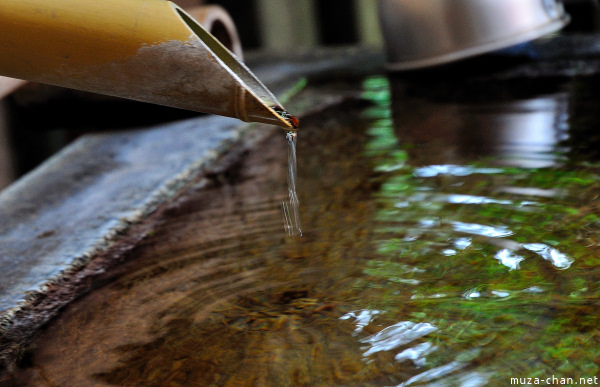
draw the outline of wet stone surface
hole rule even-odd
[[[137,104],[137,109],[120,107],[132,115],[143,115],[142,119],[111,119],[114,108],[92,98],[82,105],[107,119],[91,120],[93,129],[104,128],[98,132],[84,135],[3,191],[0,196],[1,240],[0,261],[4,274],[0,279],[0,364],[10,366],[20,356],[30,337],[65,305],[95,286],[96,277],[122,262],[123,255],[152,229],[152,224],[142,221],[163,203],[168,202],[181,187],[192,178],[208,173],[216,157],[231,149],[231,145],[241,141],[241,133],[254,128],[253,124],[244,124],[237,120],[215,116],[170,115],[155,107]],[[350,48],[298,58],[291,63],[289,58],[279,58],[252,66],[263,81],[286,102],[303,83],[307,74],[335,71],[339,74],[359,66],[362,70],[380,66],[380,55]],[[78,127],[79,133],[89,130],[89,114],[86,123],[69,121],[68,115],[47,106],[45,112],[36,108],[36,120],[18,120],[30,133],[23,138],[38,137],[37,131],[63,125]],[[308,111],[339,102],[340,94],[332,95],[321,91],[319,95],[312,95],[294,106],[294,112],[304,114]],[[26,141],[28,152],[38,154],[32,141]],[[70,111],[81,110],[79,105],[68,103]],[[266,133],[270,130],[261,127],[253,134]],[[142,127],[130,127],[137,121]],[[228,159],[237,156],[227,152]],[[152,114],[145,115],[146,109],[152,110]],[[52,120],[43,119],[51,114]]]
[[[297,186],[303,237],[290,239],[285,232],[281,203],[288,197],[286,135],[275,131],[236,162],[190,187],[162,208],[152,233],[124,257],[127,261],[109,282],[72,304],[39,334],[14,374],[0,378],[7,385],[70,385],[361,386],[439,385],[444,386],[507,386],[513,378],[557,378],[566,382],[599,376],[599,279],[600,171],[596,142],[599,119],[595,108],[600,100],[596,76],[520,78],[424,78],[414,83],[402,77],[374,75],[340,82],[339,89],[361,97],[303,119],[298,136]]]

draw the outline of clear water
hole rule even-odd
[[[299,202],[296,187],[297,163],[296,149],[297,147],[297,131],[287,131],[286,138],[288,146],[288,174],[287,178],[288,182],[288,190],[289,196],[287,201],[284,201],[282,205],[284,214],[285,227],[289,236],[296,237],[301,237],[302,233],[300,219],[300,215]]]
[[[468,98],[421,85],[418,90],[377,75],[352,85],[368,104],[350,104],[303,120],[297,177],[287,164],[285,140],[279,132],[249,155],[230,180],[187,195],[168,211],[166,222],[130,254],[131,261],[114,280],[70,306],[37,339],[16,376],[4,381],[18,385],[394,386],[501,386],[526,384],[529,379],[566,385],[599,375],[600,231],[600,165],[596,163],[598,83],[592,79],[558,82],[551,87],[544,81],[523,93],[523,85],[487,84],[479,94],[467,89]],[[280,202],[291,198],[284,176],[296,176],[304,237],[290,239],[281,224]]]

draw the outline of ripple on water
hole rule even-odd
[[[390,351],[407,344],[417,339],[436,331],[436,327],[428,323],[416,323],[409,321],[402,321],[385,328],[376,334],[367,337],[360,340],[361,343],[368,344],[367,349],[362,355],[366,357],[381,351]]]
[[[438,101],[429,105],[403,94],[400,124],[392,118],[388,80],[379,78],[362,86],[379,88],[364,95],[374,98],[365,118],[345,107],[305,121],[300,142],[298,200],[302,202],[303,238],[289,238],[281,226],[281,202],[291,198],[284,176],[291,172],[287,163],[285,138],[278,133],[248,155],[238,168],[214,179],[206,190],[185,196],[167,212],[165,223],[130,254],[138,259],[125,274],[68,308],[42,335],[30,360],[35,365],[24,371],[59,385],[85,385],[87,381],[134,385],[187,384],[200,380],[217,385],[367,385],[505,386],[509,375],[526,376],[536,373],[592,376],[598,372],[597,328],[600,324],[594,308],[600,296],[596,284],[598,273],[598,168],[589,166],[541,168],[504,167],[484,153],[472,158],[442,159],[460,152],[464,139],[493,139],[486,127],[473,126],[472,110]],[[447,153],[438,152],[437,123],[459,132],[456,145],[442,138]],[[410,129],[432,138],[411,148],[400,136]],[[503,114],[494,103],[485,104],[479,113]]]
[[[541,256],[544,259],[552,263],[556,268],[563,269],[568,269],[573,262],[572,258],[554,248],[542,243],[527,243],[522,246],[526,249],[534,252]]]
[[[508,249],[501,249],[496,253],[494,257],[499,260],[501,264],[507,267],[511,270],[519,269],[519,263],[525,259],[525,258],[521,256],[516,254],[512,251]]]
[[[476,174],[499,174],[504,172],[504,170],[500,168],[475,167],[467,165],[431,165],[415,168],[413,171],[414,176],[427,178],[430,177],[434,177],[442,175],[462,177],[465,176],[470,176]]]
[[[354,334],[361,333],[365,327],[369,325],[375,318],[383,312],[379,310],[360,310],[356,311],[349,312],[340,317],[340,321],[341,320],[355,319],[356,328]]]

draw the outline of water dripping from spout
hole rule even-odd
[[[298,237],[302,236],[301,223],[300,225],[299,202],[296,189],[296,182],[297,162],[296,151],[297,131],[288,131],[286,137],[288,145],[288,190],[289,196],[287,200],[282,203],[285,223],[285,228],[289,236],[294,236]]]

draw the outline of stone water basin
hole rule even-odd
[[[123,236],[132,246],[119,252],[122,263],[96,277],[93,290],[65,307],[32,341],[12,372],[1,379],[6,385],[287,386],[501,386],[526,383],[528,378],[555,378],[566,383],[599,376],[598,265],[600,168],[597,151],[598,76],[590,72],[564,73],[567,64],[554,60],[537,68],[539,62],[511,63],[486,73],[418,73],[410,77],[374,72],[325,81],[316,77],[295,97],[298,104],[321,95],[339,95],[338,103],[304,116],[298,138],[298,190],[303,237],[287,236],[281,206],[286,197],[286,136],[276,129],[232,149],[205,173],[199,174]]]

